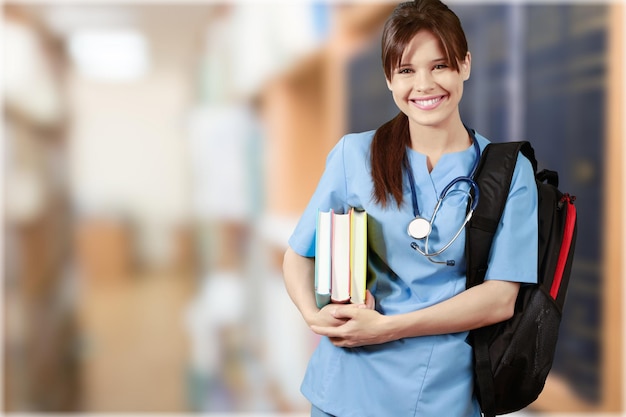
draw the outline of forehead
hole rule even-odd
[[[423,30],[416,33],[413,37],[407,44],[402,54],[401,61],[425,60],[428,61],[435,59],[445,59],[446,55],[442,47],[440,39],[429,31]]]

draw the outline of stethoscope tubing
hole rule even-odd
[[[427,257],[434,257],[439,255],[449,248],[459,236],[464,229],[464,226],[468,223],[471,218],[473,214],[473,210],[470,210],[467,214],[462,225],[455,234],[453,238],[445,245],[440,249],[435,252],[428,252],[428,245],[430,233],[425,237],[425,250],[423,251],[420,249],[416,242],[411,242],[411,247],[417,251],[421,254]],[[434,215],[431,219],[431,222],[434,221]]]
[[[464,228],[471,218],[480,198],[480,191],[478,185],[473,178],[477,170],[479,164],[481,152],[480,147],[476,139],[474,131],[465,127],[470,135],[474,149],[476,153],[476,157],[469,176],[461,176],[452,180],[441,192],[429,222],[420,216],[419,211],[415,181],[410,163],[407,156],[405,163],[410,187],[414,218],[409,224],[407,232],[411,238],[418,240],[425,239],[424,244],[424,250],[420,249],[416,242],[411,242],[411,247],[434,263],[441,263],[449,265],[454,265],[454,260],[442,261],[442,262],[433,260],[432,258],[441,254],[451,246],[460,235]],[[430,252],[428,248],[430,234],[436,216],[443,201],[454,185],[460,182],[468,182],[473,193],[468,193],[470,200],[470,208],[461,226],[450,241],[441,248],[434,252]],[[411,224],[417,220],[421,220],[428,223],[428,229],[424,236],[416,236],[411,233]]]

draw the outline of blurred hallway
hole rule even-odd
[[[4,412],[219,413],[305,413],[309,405],[298,390],[306,364],[319,338],[307,327],[284,289],[281,265],[287,241],[322,172],[328,152],[346,132],[374,129],[397,113],[380,66],[380,30],[395,2],[154,2],[35,2],[15,0],[4,3],[5,74],[3,143],[4,217]],[[581,218],[569,314],[559,342],[564,351],[548,386],[530,414],[623,410],[624,280],[625,193],[605,191],[626,190],[624,132],[624,75],[624,7],[601,2],[589,4],[451,1],[467,32],[472,53],[472,76],[466,87],[461,110],[469,125],[496,141],[530,138],[543,164],[560,172],[563,187],[577,195]]]
[[[130,412],[181,412],[187,409],[184,370],[187,366],[188,348],[187,338],[181,325],[184,315],[184,311],[193,290],[188,276],[161,274],[154,276],[111,277],[110,282],[98,282],[85,286],[80,298],[79,313],[83,339],[83,365],[82,372],[84,395],[84,408],[93,412],[112,412],[123,410]]]

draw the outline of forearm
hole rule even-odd
[[[328,336],[336,346],[349,347],[377,344],[405,338],[462,332],[506,320],[512,315],[520,284],[500,281],[488,281],[436,305],[408,313],[395,315],[382,315],[374,310],[347,305],[332,305],[328,312],[333,317],[339,320],[345,320],[345,324],[338,326],[313,323],[310,329],[321,335]]]
[[[455,333],[474,329],[506,320],[513,314],[515,302],[519,289],[519,283],[499,281],[486,281],[485,283],[469,289],[447,300],[427,308],[409,313],[392,316],[389,316],[389,330],[393,335],[393,339],[439,334]]]
[[[291,299],[300,312],[306,322],[310,325],[314,315],[319,311],[315,302],[314,285],[315,263],[314,258],[307,258],[299,255],[290,248],[285,253],[283,264],[283,275],[286,289]]]

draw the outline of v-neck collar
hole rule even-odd
[[[461,176],[468,176],[474,164],[476,156],[474,149],[474,145],[471,143],[469,147],[461,151],[451,152],[443,154],[437,163],[429,173],[428,168],[426,155],[419,152],[407,146],[407,155],[412,172],[408,172],[404,175],[413,175],[415,183],[419,209],[421,216],[427,215],[434,208],[442,190],[454,179]],[[407,193],[411,195],[410,185],[407,178],[404,188]]]

